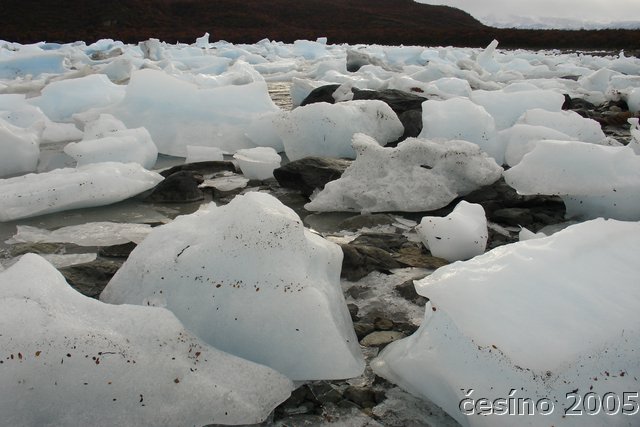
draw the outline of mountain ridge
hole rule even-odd
[[[192,42],[206,32],[210,32],[212,40],[225,40],[236,43],[254,43],[265,38],[286,42],[327,37],[330,43],[412,45],[485,46],[495,38],[499,40],[502,47],[549,48],[636,49],[640,30],[612,30],[584,31],[499,29],[486,26],[466,12],[451,7],[427,5],[408,0],[269,0],[243,0],[114,0],[106,3],[101,0],[74,1],[52,0],[45,3],[20,0],[3,0],[3,24],[0,28],[0,39],[22,43],[45,41],[54,42],[95,41],[106,37],[132,43],[153,37],[168,42]]]

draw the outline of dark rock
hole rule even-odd
[[[352,230],[354,231],[366,227],[370,228],[382,225],[394,224],[395,220],[391,215],[385,214],[361,214],[348,218],[340,223],[338,226],[338,230]]]
[[[430,269],[434,270],[450,263],[447,260],[433,256],[429,253],[425,251],[422,244],[414,243],[409,246],[405,246],[399,249],[398,252],[392,254],[394,259],[405,266],[412,267]]]
[[[515,226],[530,227],[534,220],[533,216],[530,209],[522,208],[502,208],[494,211],[491,215],[490,220],[497,223],[510,226]]]
[[[361,339],[360,344],[366,347],[383,347],[394,341],[404,338],[406,336],[402,332],[396,331],[374,331],[367,335]]]
[[[369,288],[365,287],[367,286],[354,285],[349,288],[345,293],[355,299],[363,299],[367,297],[370,292]]]
[[[370,246],[363,246],[348,244],[346,245],[341,245],[344,255],[341,276],[346,278],[351,281],[356,281],[374,271],[379,271],[386,272],[392,269],[403,266],[398,262],[387,252],[378,248]]]
[[[173,173],[160,182],[144,200],[148,202],[163,203],[186,203],[204,200],[204,192],[198,187],[203,181],[202,176],[190,171],[183,170]]]
[[[372,408],[376,403],[376,397],[375,393],[372,389],[365,387],[360,387],[350,386],[345,389],[343,394],[344,398],[350,401],[355,403],[359,406],[363,408]]]
[[[333,93],[341,86],[338,84],[332,84],[323,86],[313,89],[301,103],[300,106],[304,106],[310,104],[320,102],[325,102],[331,104],[335,104],[335,100],[333,97]]]
[[[421,109],[412,109],[399,114],[398,117],[404,127],[404,132],[398,141],[402,141],[410,137],[418,137],[422,131],[423,128],[422,113]],[[394,146],[393,142],[386,145],[389,146]]]
[[[363,233],[350,243],[351,245],[366,246],[373,246],[377,248],[385,250],[387,252],[395,252],[409,243],[408,239],[403,235],[399,234],[381,233]]]
[[[427,100],[427,98],[408,92],[395,89],[373,90],[364,90],[353,88],[352,91],[354,95],[353,100],[380,100],[388,104],[395,113],[399,116],[403,113],[412,110],[416,110],[422,112],[422,103]]]
[[[413,280],[409,280],[395,287],[395,288],[399,295],[409,301],[418,305],[422,306],[428,302],[428,298],[423,297],[416,292],[414,282]]]
[[[177,172],[184,171],[189,171],[204,176],[226,171],[237,173],[239,173],[234,163],[230,161],[205,161],[203,162],[196,162],[179,165],[170,168],[159,172],[165,178]]]
[[[274,170],[274,176],[278,182],[283,187],[299,190],[305,196],[310,196],[316,188],[322,189],[329,182],[338,179],[344,171],[352,162],[347,160],[331,158],[313,157],[307,157],[302,159],[291,162]]]
[[[595,110],[597,106],[581,98],[571,98],[568,94],[564,94],[565,100],[564,104],[562,106],[562,110],[578,110],[582,109],[587,110]]]
[[[8,248],[7,253],[10,257],[16,257],[27,253],[44,254],[51,254],[64,253],[66,246],[76,246],[74,245],[59,243],[26,242],[13,244]]]
[[[70,266],[59,269],[69,284],[84,295],[94,298],[98,297],[109,281],[121,266],[123,261],[110,260],[98,258],[95,261],[88,263]]]
[[[375,330],[374,326],[372,323],[364,322],[354,322],[353,324],[356,335],[359,341],[360,340],[361,340],[366,336]]]
[[[358,305],[350,303],[352,304],[347,304],[347,306],[351,319],[354,321],[358,320],[358,314],[359,310]]]
[[[356,72],[363,66],[367,65],[371,65],[378,66],[388,71],[394,71],[392,67],[391,67],[382,60],[378,58],[371,56],[364,52],[352,49],[347,49],[346,63],[346,67],[347,71],[352,72]]]
[[[343,397],[341,393],[330,383],[325,381],[320,381],[309,384],[308,383],[308,387],[311,392],[316,400],[322,404],[332,403],[334,404],[340,401]]]
[[[101,247],[97,253],[101,256],[107,257],[122,258],[127,258],[133,250],[138,245],[133,242],[129,242],[124,244]]]
[[[385,318],[376,318],[374,321],[374,329],[382,331],[386,331],[390,330],[394,328],[394,323],[392,320]]]

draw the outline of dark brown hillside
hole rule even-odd
[[[315,39],[326,35],[332,43],[362,43],[473,46],[485,46],[494,38],[498,39],[503,47],[579,48],[600,49],[637,49],[640,31],[520,31],[490,28],[483,25],[468,14],[455,8],[420,4],[410,0],[138,0],[115,0],[106,2],[101,0],[72,1],[52,0],[45,2],[18,0],[2,0],[2,21],[0,27],[0,39],[25,43],[44,41],[70,42],[80,40],[90,42],[103,38],[111,38],[133,43],[153,37],[169,42],[192,42],[207,31],[211,34],[211,40],[253,43],[264,38],[289,42],[299,39]]]

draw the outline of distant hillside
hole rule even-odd
[[[298,39],[314,39],[324,36],[328,37],[330,43],[362,43],[473,46],[484,46],[496,37],[502,47],[636,49],[640,31],[522,31],[487,27],[465,12],[454,8],[421,4],[407,0],[114,0],[106,2],[101,0],[72,1],[54,0],[39,2],[24,0],[2,0],[2,22],[0,26],[0,39],[25,43],[44,41],[71,42],[81,40],[90,42],[103,38],[111,38],[133,43],[153,37],[169,42],[191,42],[208,31],[212,40],[253,43],[265,38],[288,42]]]

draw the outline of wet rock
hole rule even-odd
[[[366,246],[372,246],[386,251],[387,252],[396,252],[409,243],[408,239],[404,236],[400,234],[382,233],[363,233],[350,243],[351,245]]]
[[[373,408],[376,404],[376,396],[375,392],[371,389],[366,387],[360,387],[350,386],[345,389],[343,394],[344,398],[356,404],[362,408]]]
[[[145,199],[146,202],[163,203],[186,203],[199,201],[204,199],[204,192],[198,187],[203,181],[202,176],[191,171],[177,171],[170,175],[157,185]]]
[[[326,183],[340,178],[344,171],[351,163],[351,161],[342,159],[315,157],[307,157],[289,163],[274,170],[274,177],[282,187],[299,190],[304,195],[308,197],[313,193],[315,189],[323,189]]]
[[[428,302],[428,298],[423,297],[416,292],[413,280],[409,280],[395,287],[395,289],[399,295],[409,301],[417,305],[423,306]]]
[[[376,247],[348,244],[346,245],[340,245],[344,255],[341,276],[346,278],[351,281],[356,281],[360,279],[373,271],[387,272],[392,269],[403,266],[397,261],[387,252]]]
[[[394,328],[394,323],[392,320],[385,318],[376,318],[374,321],[374,327],[376,330],[383,331],[388,331]]]
[[[381,59],[371,56],[364,52],[351,49],[347,49],[346,63],[346,67],[347,71],[352,72],[356,72],[362,67],[366,65],[371,65],[378,66],[388,71],[392,71],[393,69]]]
[[[64,252],[66,246],[75,246],[75,245],[56,243],[28,242],[12,244],[7,251],[9,257],[16,257],[27,253],[44,254],[55,254]]]
[[[221,172],[227,171],[237,173],[239,173],[234,163],[230,161],[204,161],[202,162],[196,162],[179,165],[170,168],[159,172],[165,178],[177,172],[184,171],[192,172],[203,176],[212,175]]]
[[[365,337],[376,330],[374,326],[373,323],[365,322],[354,322],[354,329],[356,333],[357,339],[361,340]]]
[[[129,242],[124,244],[101,247],[98,252],[98,255],[106,257],[121,258],[127,258],[133,250],[138,245],[133,242]]]
[[[336,103],[333,97],[333,93],[341,86],[338,84],[332,84],[330,85],[326,85],[313,89],[301,103],[300,106],[304,106],[310,104],[320,102],[324,102],[332,104]]]
[[[504,208],[502,209],[498,209],[493,212],[490,218],[493,221],[503,225],[529,227],[533,224],[534,219],[530,209],[520,208]]]
[[[70,285],[81,293],[89,297],[98,298],[98,297],[109,281],[121,266],[124,260],[109,260],[98,257],[95,261],[88,263],[66,267],[59,269]]]
[[[422,131],[423,128],[422,113],[421,109],[413,109],[401,113],[397,116],[405,128],[403,135],[394,143],[390,143],[386,146],[392,146],[397,145],[397,143],[406,139],[410,137],[418,137]]]
[[[405,246],[399,249],[398,252],[392,254],[393,258],[404,266],[411,267],[430,269],[434,270],[450,263],[442,258],[432,256],[431,254],[425,251],[422,244],[415,243],[408,246]]]
[[[349,311],[351,317],[353,321],[359,320],[358,319],[358,313],[359,309],[357,305],[355,304],[347,304],[347,307]]]
[[[309,390],[310,390],[314,397],[320,404],[325,405],[328,403],[334,404],[338,402],[343,399],[342,394],[331,383],[324,381],[320,381],[318,382],[314,382],[308,385]]]
[[[408,92],[395,89],[373,90],[364,90],[353,88],[354,100],[380,100],[388,104],[395,113],[399,116],[404,113],[411,110],[416,110],[422,113],[422,103],[426,101],[427,98]]]
[[[348,295],[355,299],[363,299],[368,297],[371,293],[369,289],[365,286],[354,285],[347,290],[346,293]]]
[[[403,338],[406,336],[402,332],[396,331],[374,331],[363,338],[360,342],[361,345],[368,347],[382,347],[387,345],[392,342]]]
[[[350,230],[355,231],[366,227],[369,228],[384,225],[394,224],[395,220],[391,215],[385,214],[361,214],[348,218],[340,223],[338,226],[338,230]]]

